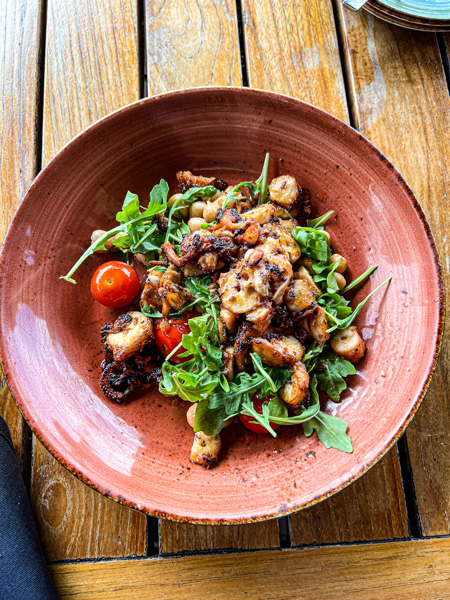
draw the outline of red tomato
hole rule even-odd
[[[254,417],[241,414],[239,414],[239,418],[245,427],[252,431],[256,433],[265,434],[269,433],[263,426],[255,422]],[[262,414],[262,406],[265,401],[269,401],[271,398],[271,396],[260,398],[256,393],[252,398],[253,407],[254,407],[257,413]],[[271,422],[272,429],[276,429],[281,425]]]
[[[91,291],[95,299],[103,305],[116,308],[125,306],[135,299],[140,289],[140,283],[138,275],[133,267],[123,262],[117,261],[110,261],[100,266],[95,272],[91,281]]]
[[[198,313],[191,311],[186,311],[182,317],[178,318],[164,317],[157,320],[155,338],[156,344],[163,354],[167,356],[180,344],[183,335],[191,332],[188,324],[188,320],[198,315]],[[191,357],[180,357],[178,356],[186,351],[182,346],[175,354],[171,356],[170,361],[176,363],[183,363]]]

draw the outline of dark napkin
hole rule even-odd
[[[5,421],[0,416],[0,600],[58,600],[42,551],[23,480],[8,428]]]

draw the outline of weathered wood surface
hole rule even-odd
[[[334,15],[331,1],[313,0],[302,2],[291,0],[287,2],[244,0],[244,31],[247,45],[249,82],[252,86],[291,95],[327,110],[343,120],[348,120],[344,81],[341,67]],[[395,449],[382,464],[377,465],[354,486],[350,486],[337,496],[321,503],[317,506],[291,516],[292,544],[297,545],[312,543],[332,543],[341,541],[374,540],[393,538],[402,538],[408,535],[407,515],[397,454]],[[386,498],[393,499],[392,503],[387,502]]]
[[[195,2],[180,2],[176,0],[147,0],[145,4],[147,59],[148,93],[150,95],[182,88],[212,85],[226,86],[231,85],[241,85],[240,64],[235,2],[231,0],[199,0]]]
[[[66,143],[84,128],[102,116],[138,98],[139,90],[137,22],[136,2],[132,0],[72,0],[62,3],[54,0],[48,2],[43,127],[43,160],[45,164]],[[130,555],[141,555],[145,553],[146,519],[144,515],[123,507],[93,491],[54,460],[39,442],[34,440],[33,448],[32,493],[32,504],[46,555],[49,561],[99,557],[120,557]]]
[[[39,68],[39,59],[42,31],[41,0],[18,0],[13,3],[0,3],[0,30],[2,34],[0,42],[0,80],[2,100],[0,104],[0,162],[1,166],[0,189],[0,245],[14,212],[38,170],[37,160],[38,112],[41,72]],[[4,380],[3,372],[0,367],[0,414],[8,424],[19,460],[23,465],[24,459],[24,440],[27,435],[26,426]]]
[[[405,538],[409,536],[407,516],[396,446],[377,465],[351,485],[329,499],[291,517],[291,536],[293,546],[312,544],[328,544],[332,543]]]
[[[250,86],[290,95],[313,104],[330,112],[343,120],[348,120],[344,81],[340,61],[332,4],[331,0],[288,0],[281,2],[277,0],[243,0],[243,16],[249,80]]]
[[[54,566],[51,570],[61,600],[128,600],[142,600],[152,598],[159,600],[196,600],[200,598],[220,600],[232,600],[244,598],[251,600],[309,600],[313,599],[332,600],[336,598],[359,600],[434,600],[448,598],[450,594],[450,539],[441,539],[352,546],[304,549],[300,552],[295,550],[192,557],[179,559],[119,561],[97,564],[92,563]]]
[[[364,12],[356,15],[344,10],[342,16],[346,42],[348,67],[351,73],[353,104],[358,126],[397,166],[414,190],[428,217],[440,252],[447,289],[450,283],[450,250],[448,232],[450,209],[449,196],[450,176],[447,168],[450,161],[450,102],[436,36],[404,30],[378,20]],[[429,390],[406,435],[416,496],[420,529],[423,535],[450,534],[450,447],[449,438],[450,424],[449,399],[449,342],[447,333],[444,339],[440,360]],[[447,48],[450,39],[446,37]]]
[[[233,526],[215,526],[193,525],[160,520],[160,554],[174,554],[186,551],[209,551],[223,549],[259,549],[280,547],[277,519],[265,522]]]

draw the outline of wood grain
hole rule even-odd
[[[450,594],[450,539],[432,540],[309,549],[192,557],[179,559],[125,561],[52,566],[51,571],[61,600],[142,600],[150,598],[157,600],[196,600],[200,598],[220,600],[234,600],[244,598],[251,600],[316,600],[334,600],[338,598],[356,600],[435,600],[448,598]]]
[[[43,158],[46,163],[60,148],[85,127],[102,116],[138,98],[139,83],[138,68],[137,16],[136,3],[132,0],[69,0],[63,3],[50,0],[48,6],[43,129]],[[145,516],[117,504],[94,492],[55,461],[39,442],[35,439],[32,478],[32,502],[46,556],[50,560],[141,555],[145,553],[146,521]]]
[[[251,524],[232,526],[216,526],[193,525],[160,520],[160,552],[172,554],[189,551],[209,551],[223,549],[251,549],[274,548],[280,545],[277,519],[272,521]]]
[[[310,0],[303,2],[292,0],[284,2],[244,0],[244,16],[249,78],[252,86],[272,90],[291,95],[327,110],[343,120],[349,120],[332,1]],[[301,545],[311,543],[332,543],[344,541],[402,538],[408,535],[407,515],[397,454],[395,450],[383,462],[376,466],[358,482],[334,497],[314,507],[291,516],[291,532],[293,545]]]
[[[293,96],[322,108],[344,120],[348,120],[344,82],[341,67],[331,0],[286,0],[282,2],[275,0],[243,0],[244,31],[247,55],[250,86],[265,89]]]
[[[10,221],[21,199],[37,173],[37,126],[40,80],[38,63],[42,30],[42,3],[38,0],[18,0],[13,3],[0,3],[0,30],[2,34],[0,42],[0,80],[2,100],[0,104],[0,163],[1,167],[0,186],[0,244],[3,239]],[[19,460],[23,465],[23,441],[27,434],[25,423],[6,385],[3,373],[0,367],[0,415],[7,421]]]
[[[414,190],[429,219],[440,253],[447,290],[450,283],[450,250],[448,232],[450,209],[449,196],[450,178],[447,166],[450,161],[450,103],[437,41],[434,35],[412,32],[389,25],[362,12],[358,15],[346,11],[341,16],[346,40],[348,68],[351,74],[354,114],[360,128],[397,166]],[[428,392],[414,420],[406,432],[421,531],[423,535],[450,534],[450,445],[448,435],[450,430],[449,391],[450,379],[449,374],[450,346],[447,334],[444,338],[440,361]],[[450,307],[447,295],[447,315]],[[446,37],[447,48],[450,40]]]
[[[329,499],[291,517],[291,536],[293,545],[318,544],[405,538],[409,536],[407,516],[403,492],[399,462],[395,446],[377,465],[351,485]]]
[[[240,64],[235,7],[235,2],[231,0],[197,0],[193,2],[174,0],[146,0],[146,23],[148,90],[149,95],[190,87],[214,85],[226,86],[231,85],[241,85]]]
[[[201,0],[194,2],[169,1],[146,2],[146,13],[148,90],[150,94],[197,86],[220,85],[241,85],[237,28],[234,1]],[[279,546],[277,521],[265,523],[236,526],[202,526],[161,520],[159,527],[160,553],[176,553],[228,548],[269,548]]]

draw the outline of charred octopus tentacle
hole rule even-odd
[[[120,403],[135,393],[149,386],[153,380],[161,376],[161,369],[154,364],[154,358],[145,353],[147,349],[146,347],[154,338],[152,321],[141,313],[132,311],[121,315],[112,323],[108,323],[103,326],[101,331],[105,354],[105,359],[102,364],[101,387],[107,397]]]

